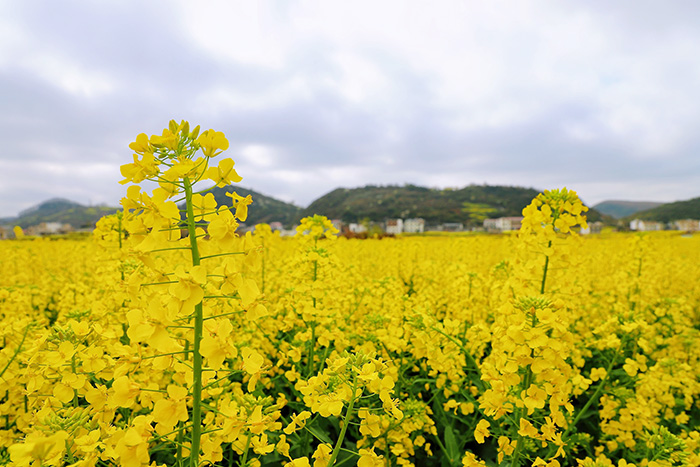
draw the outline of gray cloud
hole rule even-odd
[[[124,192],[118,167],[132,159],[127,145],[139,133],[159,133],[171,117],[223,131],[232,143],[229,152],[247,187],[303,205],[335,187],[408,182],[431,186],[460,186],[472,183],[508,184],[546,188],[568,185],[593,204],[606,198],[672,200],[699,196],[700,149],[697,77],[700,71],[695,45],[700,39],[697,3],[589,2],[571,8],[544,2],[503,3],[449,2],[425,9],[420,2],[288,3],[259,4],[214,2],[195,10],[190,2],[13,1],[0,5],[0,181],[0,218],[57,195],[85,203],[116,204]]]

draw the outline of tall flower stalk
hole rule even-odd
[[[523,211],[524,218],[516,241],[520,254],[511,280],[507,287],[513,298],[502,305],[494,330],[493,351],[483,365],[484,379],[490,386],[481,397],[480,405],[488,419],[482,419],[474,432],[478,442],[483,442],[489,427],[500,432],[498,460],[512,467],[520,467],[526,459],[534,459],[541,453],[557,466],[555,458],[563,455],[562,430],[566,429],[568,421],[565,414],[574,409],[570,401],[572,393],[574,372],[568,359],[573,343],[573,336],[567,327],[565,306],[557,298],[557,283],[552,287],[552,265],[560,274],[568,266],[561,253],[567,249],[567,243],[575,233],[571,229],[577,225],[586,228],[584,213],[587,209],[574,192],[565,188],[560,190],[548,190],[536,197]],[[550,446],[549,452],[533,447],[533,440],[543,446]]]
[[[218,206],[212,194],[196,190],[197,183],[208,179],[220,187],[242,180],[233,168],[234,162],[230,159],[222,159],[217,166],[210,161],[227,149],[229,144],[223,133],[210,130],[200,133],[199,126],[190,131],[189,123],[172,121],[162,134],[149,137],[141,133],[129,147],[134,151],[133,162],[122,166],[121,171],[125,178],[122,183],[139,183],[146,180],[159,184],[149,196],[137,185],[130,186],[122,203],[125,210],[124,224],[135,240],[134,250],[146,267],[156,271],[161,280],[140,284],[139,290],[152,286],[170,296],[167,304],[169,311],[165,319],[155,309],[155,314],[142,313],[142,326],[162,327],[169,330],[171,337],[161,348],[175,350],[155,356],[186,364],[179,356],[192,360],[183,367],[186,375],[191,371],[191,379],[186,395],[170,384],[167,388],[168,398],[158,402],[153,411],[157,430],[171,433],[177,424],[177,459],[181,463],[185,437],[189,443],[189,464],[194,467],[199,466],[203,432],[203,376],[205,372],[219,370],[225,359],[235,357],[236,349],[222,349],[206,339],[204,332],[205,315],[203,301],[206,297],[205,291],[217,286],[210,281],[220,282],[219,293],[210,297],[222,299],[238,299],[243,308],[253,305],[258,294],[257,287],[251,279],[245,279],[230,261],[212,273],[201,263],[204,259],[242,253],[226,251],[233,246],[239,221],[247,220],[247,207],[253,200],[232,194],[233,206]],[[189,250],[189,263],[168,272],[157,269],[157,254]],[[201,256],[203,242],[216,254]],[[191,412],[187,412],[187,399],[191,404]],[[205,356],[211,368],[205,368]],[[184,435],[188,426],[189,436]],[[184,347],[178,342],[184,340]]]

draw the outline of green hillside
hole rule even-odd
[[[597,204],[593,207],[599,212],[613,217],[619,219],[632,215],[638,212],[643,211],[657,207],[663,204],[658,202],[608,200]]]
[[[657,207],[640,212],[638,212],[631,216],[628,216],[627,220],[636,219],[649,220],[666,223],[684,219],[700,219],[700,197],[687,200],[664,204]]]
[[[481,225],[485,218],[520,216],[522,211],[540,191],[532,188],[505,186],[471,185],[458,189],[434,189],[412,185],[398,186],[377,186],[371,185],[353,189],[339,188],[314,201],[303,211],[303,215],[321,214],[333,219],[341,219],[345,222],[356,222],[366,218],[372,221],[382,221],[388,218],[423,218],[428,223],[460,222],[469,225]],[[601,219],[600,213],[593,211],[588,218],[593,221]]]
[[[262,194],[252,190],[233,185],[229,185],[223,188],[216,187],[212,190],[218,205],[223,205],[232,206],[232,199],[225,194],[234,192],[243,197],[251,195],[253,202],[248,208],[248,217],[245,223],[248,225],[254,225],[260,223],[281,222],[285,227],[289,228],[297,222],[301,217],[302,208]]]
[[[98,220],[105,215],[113,214],[122,208],[102,206],[90,207],[65,199],[54,198],[21,212],[17,217],[0,219],[0,224],[11,226],[16,225],[25,228],[45,222],[57,222],[63,224],[70,224],[74,229],[93,228]],[[294,225],[301,217],[301,208],[254,191],[246,188],[229,186],[222,188],[214,188],[212,191],[219,205],[231,205],[231,198],[224,194],[235,191],[242,196],[252,195],[253,203],[249,207],[249,213],[246,224],[251,225],[259,223],[280,222],[287,227]]]
[[[319,214],[346,222],[357,222],[364,219],[380,222],[390,218],[424,218],[428,224],[459,222],[469,226],[481,225],[484,219],[511,216],[520,216],[523,208],[541,191],[531,188],[507,186],[472,185],[456,189],[433,189],[414,185],[396,186],[368,186],[350,189],[338,188],[317,199],[304,209],[246,188],[231,185],[211,190],[219,205],[231,205],[231,198],[225,195],[234,191],[241,196],[251,195],[253,199],[246,224],[251,225],[262,223],[280,222],[289,229],[305,216]],[[101,216],[116,212],[121,208],[100,206],[89,207],[64,199],[52,199],[23,212],[18,217],[0,220],[4,225],[18,225],[24,228],[44,222],[70,223],[75,228],[92,228]],[[589,221],[602,220],[610,224],[614,220],[591,209],[588,214]],[[678,218],[694,217],[688,214]]]
[[[69,224],[74,228],[78,229],[85,228],[92,228],[99,219],[105,215],[111,214],[119,210],[119,208],[102,206],[85,206],[65,199],[55,198],[42,203],[36,206],[22,212],[15,218],[11,218],[3,219],[3,223],[7,224],[18,225],[23,228],[39,224],[43,222],[57,222],[63,224]]]

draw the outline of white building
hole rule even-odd
[[[425,220],[421,218],[413,218],[409,219],[406,219],[404,223],[403,228],[404,232],[409,233],[423,233],[425,228]]]
[[[630,229],[637,231],[654,231],[663,230],[663,224],[658,222],[652,221],[648,221],[637,219],[635,219],[630,222]]]
[[[27,235],[35,236],[56,235],[65,234],[74,230],[70,224],[62,224],[58,222],[43,222],[41,223],[30,227],[26,229]]]
[[[367,230],[366,226],[362,224],[356,223],[352,223],[348,224],[348,230],[353,233],[357,234],[366,232]]]
[[[680,220],[674,221],[673,225],[676,230],[688,232],[693,232],[700,231],[700,221],[693,219],[684,219]]]
[[[386,221],[386,228],[385,230],[387,234],[399,234],[403,232],[403,219],[390,219]]]
[[[344,225],[343,221],[339,219],[332,219],[331,222],[334,228],[339,232],[341,232]]]
[[[483,223],[485,230],[492,232],[502,232],[518,230],[520,229],[523,217],[500,217],[502,218],[490,219],[485,219]]]
[[[585,228],[581,228],[579,232],[582,235],[594,234],[598,234],[602,232],[603,224],[602,222],[598,221],[592,223],[588,223],[588,228],[584,229]]]
[[[456,232],[463,231],[464,227],[462,223],[443,223],[441,227],[441,230],[447,232]]]

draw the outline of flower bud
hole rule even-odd
[[[199,135],[200,127],[198,124],[192,131],[189,136],[191,139],[195,140],[197,139]]]

